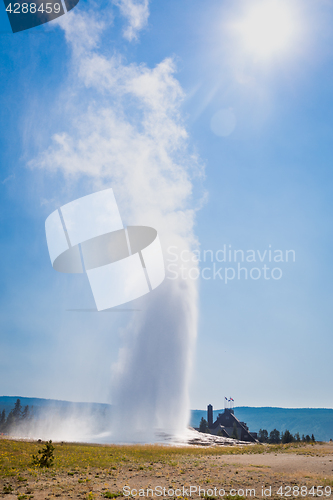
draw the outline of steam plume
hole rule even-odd
[[[182,122],[180,108],[184,93],[174,75],[175,67],[172,59],[166,59],[152,69],[144,65],[124,64],[119,55],[106,56],[103,52],[103,32],[106,28],[100,20],[79,12],[65,17],[60,23],[72,52],[71,96],[65,106],[71,110],[69,130],[54,134],[52,146],[32,162],[30,166],[61,172],[68,179],[75,180],[88,175],[95,190],[112,185],[124,221],[132,225],[148,225],[157,229],[165,252],[171,244],[175,253],[185,250],[191,251],[196,243],[193,230],[195,212],[192,197],[192,176],[198,174],[200,167],[195,156],[189,153],[186,131]],[[156,430],[180,434],[185,429],[189,415],[188,387],[197,328],[197,286],[195,280],[169,279],[170,275],[160,287],[140,300],[141,313],[126,328],[118,361],[114,367],[112,380],[113,396],[112,402],[117,410],[112,439],[127,440],[154,439]],[[131,21],[126,36],[129,40],[144,23],[148,14],[146,1],[141,3],[142,10],[135,12],[134,1],[117,1],[122,11]],[[131,13],[136,12],[136,21]]]

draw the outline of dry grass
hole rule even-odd
[[[167,464],[176,468],[186,458],[217,457],[227,455],[260,454],[267,453],[291,453],[300,455],[319,456],[324,456],[332,453],[332,446],[325,443],[311,445],[300,443],[294,443],[283,445],[262,445],[210,447],[206,448],[196,447],[173,447],[157,445],[98,445],[67,443],[56,443],[54,470],[78,470],[92,468],[99,468],[112,470],[129,463],[133,465],[148,468],[156,463]],[[0,439],[0,477],[18,473],[28,469],[33,470],[31,457],[41,448],[42,443],[8,439]]]
[[[53,496],[66,499],[78,497],[88,500],[104,498],[115,498],[122,495],[122,488],[126,485],[137,488],[153,487],[157,485],[178,488],[183,485],[197,484],[206,489],[224,486],[228,491],[232,488],[252,487],[261,492],[261,487],[272,484],[276,490],[279,484],[320,484],[333,487],[333,475],[327,476],[311,468],[309,473],[301,469],[291,471],[288,464],[284,469],[278,470],[275,465],[278,460],[290,463],[305,461],[318,464],[324,461],[333,469],[333,444],[303,444],[206,447],[174,447],[155,445],[135,445],[131,446],[97,445],[66,443],[55,443],[55,459],[54,466],[48,469],[41,469],[32,465],[32,456],[42,447],[42,443],[4,439],[0,439],[0,491],[8,500],[15,499],[24,500],[32,497],[36,500],[44,500]]]

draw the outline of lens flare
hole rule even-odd
[[[290,5],[280,0],[266,0],[252,4],[241,21],[237,23],[236,29],[246,49],[257,57],[266,58],[285,51],[291,47],[292,42],[296,29],[296,23],[295,14]]]

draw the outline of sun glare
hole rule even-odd
[[[281,0],[262,0],[256,3],[253,3],[245,14],[243,19],[237,23],[237,30],[246,49],[258,57],[266,58],[286,50],[291,47],[292,41],[296,26],[296,20],[290,5]]]

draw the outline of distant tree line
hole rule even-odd
[[[294,442],[315,442],[315,438],[313,434],[304,436],[304,433],[301,438],[299,433],[292,435],[290,431],[288,430],[280,433],[277,429],[273,429],[270,433],[265,429],[260,429],[258,433],[258,438],[259,442],[263,443],[278,444],[282,443],[284,444]],[[200,423],[199,427],[199,431],[205,433],[210,433],[208,424],[207,420],[202,417]],[[237,425],[235,421],[231,438],[238,439]]]
[[[263,443],[267,443],[276,444],[282,443],[284,444],[294,442],[305,442],[309,443],[311,442],[315,442],[315,438],[313,434],[304,436],[304,433],[301,438],[298,432],[296,434],[292,435],[290,431],[288,430],[281,432],[274,428],[268,435],[268,431],[265,429],[260,429],[258,433],[258,440]]]
[[[24,428],[28,426],[31,422],[33,418],[33,407],[30,409],[28,404],[23,409],[20,399],[17,399],[14,408],[9,412],[7,418],[5,409],[1,411],[0,420],[0,433],[9,434],[19,427]]]
[[[206,433],[210,433],[208,424],[207,420],[202,417],[199,426],[199,432]]]

